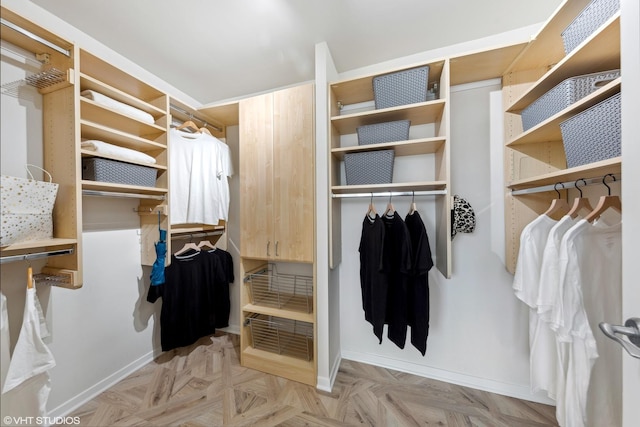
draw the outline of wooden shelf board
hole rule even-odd
[[[506,186],[512,190],[517,190],[535,187],[556,184],[554,183],[576,180],[582,178],[586,179],[603,176],[608,173],[620,174],[622,159],[620,156],[615,158],[609,159],[581,166],[554,172],[525,179],[513,181]]]
[[[439,121],[443,113],[446,101],[442,99],[422,103],[405,105],[396,107],[362,112],[340,116],[335,116],[331,118],[331,122],[340,135],[355,133],[358,126],[391,121],[402,120],[410,120],[412,125],[416,125],[432,123]]]
[[[242,366],[269,373],[296,381],[315,386],[317,381],[317,375],[315,369],[315,364],[313,360],[309,361],[283,355],[268,352],[250,347],[246,347],[242,352],[241,356]]]
[[[83,139],[94,139],[116,144],[128,148],[147,153],[150,153],[167,150],[166,144],[154,141],[135,135],[131,134],[96,123],[86,120],[81,120],[81,134]]]
[[[157,195],[161,196],[167,194],[168,190],[163,188],[139,186],[120,184],[116,183],[102,182],[86,180],[82,180],[82,189],[87,190],[128,193],[133,193],[153,195]]]
[[[52,238],[50,239],[38,240],[16,243],[0,248],[0,253],[4,256],[8,256],[23,253],[27,253],[36,249],[43,250],[54,250],[57,248],[63,248],[75,245],[77,244],[77,239],[59,238]]]
[[[166,128],[158,125],[141,121],[104,106],[84,97],[80,97],[81,101],[81,118],[91,122],[102,123],[107,127],[119,130],[123,132],[139,136],[148,135],[159,135],[166,132]]]
[[[373,78],[376,76],[369,75],[361,77],[331,83],[330,86],[333,93],[333,101],[340,102],[344,105],[355,104],[374,100],[373,85]],[[429,65],[429,84],[436,82],[439,84],[445,60],[438,60],[426,64],[424,63],[412,65],[412,66],[393,69],[378,75],[384,75],[390,73],[422,66]]]
[[[558,141],[562,139],[560,124],[571,117],[581,112],[614,95],[620,91],[621,83],[621,78],[618,78],[595,92],[583,98],[574,104],[561,111],[534,127],[519,135],[507,143],[507,147],[515,147],[520,145],[533,144],[543,141]]]
[[[517,112],[525,108],[541,96],[566,79],[575,76],[620,68],[620,14],[616,13],[603,27],[602,31],[598,32],[586,40],[582,46],[577,48],[561,60],[532,86],[530,90],[526,92],[507,109],[511,112]]]
[[[504,46],[477,52],[468,53],[450,58],[451,78],[451,86],[497,78],[502,77],[505,71],[518,57],[527,45],[527,43],[519,43],[517,44]]]
[[[212,105],[201,107],[198,111],[203,113],[207,117],[223,124],[226,126],[235,126],[239,124],[239,101],[232,102],[216,105]]]
[[[80,73],[80,90],[91,90],[144,111],[152,115],[157,119],[167,114],[167,112],[143,100],[134,97],[124,92],[85,74]]]
[[[562,59],[565,55],[561,35],[564,30],[588,4],[591,0],[565,0],[558,8],[551,17],[543,26],[539,32],[535,35],[518,60],[506,71],[520,71],[545,67],[556,63]]]
[[[313,313],[307,313],[288,309],[285,307],[280,309],[272,307],[268,307],[255,304],[247,304],[243,306],[243,311],[246,313],[254,313],[263,314],[271,316],[275,316],[287,319],[302,321],[309,323],[315,323],[315,317]]]
[[[182,234],[191,234],[207,232],[216,231],[225,231],[225,223],[216,225],[196,224],[183,224],[171,225],[171,235]]]
[[[428,182],[417,182],[397,183],[366,185],[355,185],[333,186],[331,191],[335,194],[345,194],[362,193],[379,192],[402,191],[420,191],[443,190],[447,187],[445,181],[432,181]]]
[[[332,155],[338,160],[344,160],[344,154],[372,151],[393,148],[396,156],[407,156],[433,153],[439,150],[446,141],[445,137],[436,137],[434,138],[427,138],[403,141],[399,141],[386,143],[373,144],[336,148],[331,150]]]

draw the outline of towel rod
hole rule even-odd
[[[414,196],[421,196],[442,195],[446,195],[448,190],[432,190],[430,191],[420,191],[382,192],[356,193],[332,194],[332,198],[362,198],[381,197]]]
[[[74,253],[73,247],[68,249],[59,250],[51,251],[47,251],[16,255],[8,256],[0,258],[0,264],[3,264],[11,262],[29,260],[58,256],[69,255]]]
[[[134,193],[111,192],[109,191],[87,190],[82,190],[82,194],[88,196],[118,197],[129,198],[141,198],[148,199],[161,200],[165,200],[167,196],[163,195],[144,194]]]
[[[72,57],[71,56],[70,50],[61,47],[23,28],[4,19],[0,17],[0,24],[12,29],[44,45],[53,49],[58,52],[63,54],[68,57]]]
[[[553,191],[557,188],[556,186],[560,185],[564,186],[564,189],[575,189],[574,183],[578,180],[570,181],[556,183],[543,186],[533,187],[524,189],[516,190],[511,190],[511,196],[530,194],[542,192]],[[602,177],[598,177],[594,178],[583,179],[586,183],[585,185],[581,185],[581,189],[582,188],[587,185],[600,184],[602,185]],[[611,174],[615,176],[615,181],[620,183],[621,177]],[[582,177],[577,179],[582,181]]]

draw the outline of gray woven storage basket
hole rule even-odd
[[[398,121],[394,121],[361,126],[357,127],[358,144],[363,145],[408,140],[409,138],[410,120],[400,120]]]
[[[621,94],[619,93],[568,119],[560,124],[564,148],[567,160],[567,167],[570,168],[620,156],[621,152]]]
[[[427,89],[429,73],[429,65],[378,76],[373,78],[373,85],[375,108],[380,109],[416,103],[425,102],[427,99]]]
[[[82,158],[82,180],[89,180],[122,184],[151,187],[155,187],[156,181],[156,169],[139,165],[107,159],[95,157]]]
[[[593,92],[605,84],[620,77],[620,69],[607,71],[583,75],[569,78],[563,81],[547,92],[523,110],[521,114],[522,118],[523,130],[525,131],[535,126]]]
[[[580,13],[565,29],[561,34],[563,41],[565,53],[568,54],[587,38],[606,21],[620,9],[620,0],[592,0]]]
[[[394,155],[394,150],[378,150],[361,153],[349,153],[344,156],[346,179],[347,185],[363,185],[374,184],[391,183],[393,175]]]

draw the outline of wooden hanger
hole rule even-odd
[[[196,244],[192,242],[188,242],[179,250],[174,253],[174,256],[179,256],[184,254],[190,250],[197,251],[195,252],[200,252],[201,250]]]
[[[200,129],[198,127],[193,121],[189,120],[188,120],[176,127],[176,130],[181,130],[187,128],[191,128],[195,130],[195,132],[201,133]]]
[[[199,242],[199,244],[197,245],[199,249],[202,249],[208,247],[212,250],[216,250],[217,249],[214,244],[207,240],[202,240],[204,241]]]
[[[214,136],[212,134],[206,126],[208,125],[205,122],[204,126],[199,128],[199,132],[202,133],[206,134],[210,136]]]
[[[597,219],[607,210],[611,208],[618,212],[622,212],[621,200],[619,196],[611,196],[611,188],[607,185],[605,181],[608,176],[612,177],[614,182],[616,180],[614,174],[608,174],[603,177],[602,183],[607,187],[608,191],[608,196],[601,196],[597,205],[585,218],[588,222],[592,222]]]
[[[377,211],[376,213],[375,207],[373,203],[373,193],[371,193],[371,198],[367,213],[367,216],[371,219],[375,219],[376,215],[377,217]]]
[[[586,181],[583,179],[579,179],[574,183],[575,188],[579,191],[580,196],[574,199],[573,205],[570,210],[567,214],[573,219],[579,216],[580,212],[583,210],[590,212],[594,210],[590,203],[588,199],[583,197],[582,190],[578,186],[578,181],[583,181],[587,185]]]
[[[395,209],[391,201],[392,196],[390,192],[389,198],[389,202],[388,203],[385,211],[384,216],[393,216],[394,212],[395,214]]]
[[[558,195],[558,199],[553,199],[551,205],[544,214],[548,216],[553,219],[557,220],[568,213],[570,209],[568,202],[564,199],[561,198],[561,195],[557,187],[559,185],[565,186],[561,183],[557,183],[553,186]]]
[[[412,215],[417,211],[417,207],[415,201],[415,192],[412,192],[412,202],[410,206],[409,216],[410,215]]]
[[[27,271],[27,287],[28,289],[32,289],[33,287],[33,273],[32,268],[29,264]]]

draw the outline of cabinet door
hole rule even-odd
[[[273,148],[274,168],[273,172],[274,188],[274,223],[277,246],[276,259],[286,261],[314,262],[314,199],[315,195],[314,184],[314,142],[313,85],[309,84],[279,91],[274,93],[274,139]]]
[[[272,156],[273,136],[273,94],[266,94],[240,101],[239,108],[240,203],[241,246],[240,250],[242,257],[257,258],[265,258],[275,253],[275,243],[273,239],[273,160]]]

